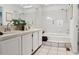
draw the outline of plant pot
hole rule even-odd
[[[23,25],[17,25],[15,29],[18,30],[24,30],[25,26]]]
[[[24,30],[24,25],[19,25],[19,30]]]

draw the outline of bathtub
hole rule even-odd
[[[70,39],[69,34],[59,33],[44,33],[43,36],[47,36],[48,37],[48,41],[53,42],[59,42],[66,43],[70,43]]]

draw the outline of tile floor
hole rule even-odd
[[[67,51],[65,47],[63,47],[63,44],[59,44],[62,46],[58,47],[56,43],[46,43],[44,42],[43,44],[37,51],[34,55],[72,55],[72,51]]]

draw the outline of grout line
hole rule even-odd
[[[65,42],[65,52],[67,56],[66,44]]]
[[[43,46],[42,48],[43,45],[36,51],[37,54],[37,52],[39,53],[36,55],[39,55],[40,51],[39,52],[38,51],[39,49],[43,49]]]
[[[51,46],[48,50],[47,54],[47,56],[49,52],[51,48]]]
[[[59,52],[60,52],[59,49],[59,42],[57,42],[57,48],[56,46],[57,49],[56,54],[59,55],[58,51]],[[50,48],[51,50],[53,46],[48,45],[51,46],[47,49],[47,51],[46,55],[49,55]],[[47,45],[44,44],[44,46],[43,44],[41,48],[40,46],[40,49],[44,49],[45,46],[49,46]],[[67,52],[66,49],[64,53],[67,55],[69,54]],[[41,54],[41,50],[39,50],[39,53],[37,50],[38,54],[37,54],[38,56],[40,52]],[[53,54],[52,53],[52,55],[53,55]],[[63,55],[63,54],[62,53],[62,55]]]
[[[41,48],[42,50],[44,46],[42,48],[41,46],[39,53],[38,51],[38,56],[41,51]]]
[[[59,42],[56,44],[58,44],[57,49],[57,56],[58,54],[59,46]]]

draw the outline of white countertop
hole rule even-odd
[[[14,37],[24,35],[30,33],[32,33],[43,29],[39,29],[33,28],[34,29],[30,29],[25,31],[14,31],[6,32],[2,35],[0,35],[0,41],[8,39]]]

